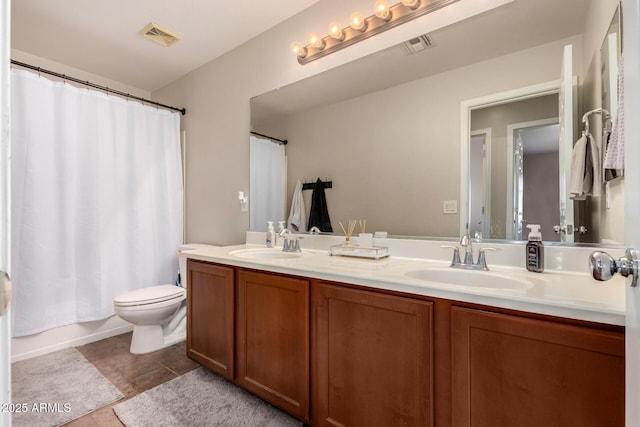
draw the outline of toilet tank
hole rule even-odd
[[[186,256],[182,256],[182,252],[196,249],[208,247],[212,247],[213,245],[194,243],[190,244],[182,244],[178,246],[179,265],[180,283],[182,287],[186,287],[186,283],[187,271],[186,266],[187,260]]]

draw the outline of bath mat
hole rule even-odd
[[[303,423],[227,381],[200,367],[170,381],[145,392],[117,405],[113,408],[122,423],[129,427],[184,426],[265,427],[301,427]]]
[[[74,348],[66,349],[12,364],[12,407],[11,407],[13,427],[41,427],[59,426],[118,400],[125,396]]]

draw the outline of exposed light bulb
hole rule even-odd
[[[301,58],[305,58],[307,54],[307,50],[301,43],[297,42],[293,42],[291,45],[291,51],[297,56]]]
[[[391,14],[388,3],[386,0],[377,0],[374,6],[374,12],[377,17],[386,21],[390,20],[391,18]]]
[[[358,12],[356,12],[351,15],[350,20],[350,25],[352,29],[357,30],[363,32],[367,29],[367,24],[362,14]]]
[[[419,5],[420,4],[420,0],[402,0],[402,4],[412,9],[416,9]]]
[[[338,22],[332,22],[329,26],[329,35],[333,38],[337,40],[342,41],[344,38],[344,33],[341,24]]]
[[[309,44],[314,47],[321,50],[325,47],[325,43],[321,36],[317,33],[314,32],[309,35]]]

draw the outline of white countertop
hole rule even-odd
[[[547,270],[543,273],[528,272],[524,268],[489,264],[490,272],[476,271],[470,273],[499,279],[512,280],[526,285],[515,289],[508,289],[438,283],[410,277],[406,273],[418,270],[436,269],[448,273],[448,262],[441,260],[394,256],[379,260],[361,259],[328,255],[328,250],[303,250],[303,255],[295,258],[279,259],[256,259],[242,258],[231,253],[238,250],[264,248],[264,245],[247,244],[223,247],[208,246],[180,253],[187,258],[267,271],[367,286],[372,288],[383,289],[536,313],[616,325],[625,325],[625,280],[619,275],[606,282],[596,282],[587,273],[556,270]]]

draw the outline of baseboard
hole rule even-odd
[[[57,328],[29,336],[10,339],[12,352],[11,359],[11,363],[32,358],[66,348],[79,346],[121,334],[129,332],[133,330],[133,325],[124,321],[116,316],[100,321],[80,323]]]

